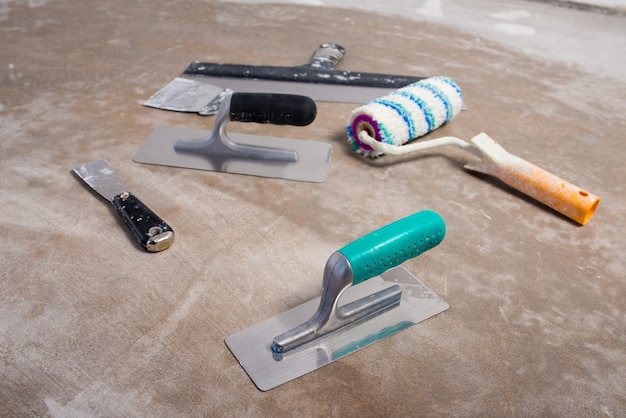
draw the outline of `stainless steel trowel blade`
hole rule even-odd
[[[399,284],[402,288],[402,299],[399,306],[371,319],[340,329],[280,355],[273,353],[271,347],[274,337],[296,326],[310,318],[318,307],[319,298],[310,301],[225,338],[225,343],[257,387],[262,391],[269,390],[319,368],[446,310],[450,306],[403,267],[399,266],[350,288],[341,296],[341,304],[349,303],[388,287]]]
[[[134,162],[193,169],[213,171],[310,182],[322,182],[326,181],[330,160],[331,145],[323,142],[271,137],[234,133],[229,133],[229,137],[237,143],[294,150],[298,153],[299,159],[295,162],[280,162],[255,159],[227,158],[215,155],[211,156],[178,151],[174,149],[174,143],[179,139],[202,139],[210,135],[212,131],[208,130],[163,126],[159,126],[154,129],[133,158]]]

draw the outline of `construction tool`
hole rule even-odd
[[[349,141],[356,152],[371,157],[376,157],[384,154],[401,155],[418,152],[440,146],[451,145],[461,148],[480,158],[481,162],[464,165],[466,169],[494,176],[510,186],[542,203],[582,225],[586,224],[594,214],[600,202],[600,198],[520,158],[509,153],[486,134],[482,133],[472,138],[469,143],[455,137],[446,137],[424,141],[410,142],[450,120],[449,116],[458,113],[457,109],[462,99],[461,91],[453,80],[443,77],[437,77],[424,80],[396,91],[390,95],[377,99],[354,110],[349,116],[346,129]]]
[[[264,392],[323,366],[446,310],[449,306],[432,291],[405,269],[400,264],[438,245],[445,237],[445,224],[437,213],[426,210],[414,214],[383,227],[360,238],[331,255],[324,268],[322,296],[225,338],[225,343],[257,387]]]
[[[158,252],[169,248],[174,240],[174,230],[134,195],[130,193],[120,178],[106,160],[100,159],[77,166],[73,169],[74,173],[88,185],[111,203],[140,245],[150,252]]]
[[[407,86],[395,91],[391,94],[374,100],[355,109],[350,115],[347,128],[348,140],[354,151],[370,157],[376,157],[382,154],[361,141],[356,133],[364,131],[381,142],[390,143],[401,145],[424,135],[447,123],[461,112],[463,105],[463,98],[462,93],[455,81],[447,77],[432,77]]]
[[[232,93],[225,94],[212,131],[164,126],[155,127],[152,132],[133,158],[134,162],[213,171],[279,178],[301,181],[322,182],[326,180],[330,159],[331,144],[316,141],[309,141],[241,134],[228,134],[225,129],[229,121],[266,123],[301,126],[309,125],[314,119],[316,114],[316,106],[313,100],[305,96],[263,93]]]
[[[424,77],[342,71],[334,68],[346,52],[343,47],[332,43],[326,43],[321,45],[307,64],[289,67],[192,62],[184,71],[182,75],[173,80],[147,100],[143,105],[160,109],[187,112],[196,112],[202,115],[211,115],[216,113],[223,98],[232,91],[245,92],[298,94],[306,96],[318,101],[357,103],[364,103],[375,98],[389,93],[395,89],[418,81]]]

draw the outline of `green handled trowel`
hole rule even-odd
[[[325,264],[322,296],[225,338],[226,344],[255,384],[263,392],[303,375],[446,310],[449,305],[399,264],[438,245],[445,237],[445,225],[441,217],[433,211],[422,211],[385,226],[347,245],[333,254]]]

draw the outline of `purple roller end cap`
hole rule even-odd
[[[380,142],[380,132],[378,124],[372,117],[368,115],[361,114],[356,116],[352,123],[352,132],[354,137],[354,141],[363,149],[367,151],[373,151],[373,148],[365,144],[359,140],[358,136],[359,130],[363,129],[361,125],[364,124],[367,126],[370,135],[378,141]]]

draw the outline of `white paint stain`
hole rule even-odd
[[[13,3],[17,3],[21,0],[0,0],[0,21],[8,21],[10,18],[10,14],[12,10],[11,6]],[[31,8],[35,8],[39,7],[44,6],[52,0],[28,0],[28,6]]]
[[[44,6],[50,2],[47,0],[28,0],[28,4],[30,8],[34,8]]]
[[[439,18],[443,18],[444,16],[442,9],[442,0],[427,0],[423,5],[423,6],[416,9],[417,13],[425,16]]]
[[[323,6],[323,2],[318,0],[291,0],[293,1],[282,2],[278,2],[278,3],[297,4],[301,5],[318,6]],[[224,2],[236,3],[255,4],[260,4],[277,3],[276,0],[221,0]]]
[[[521,10],[514,10],[510,11],[491,13],[489,16],[493,18],[504,20],[514,20],[531,17],[531,13],[529,11]]]
[[[107,44],[113,46],[118,46],[127,47],[131,45],[130,41],[127,39],[112,39],[108,41],[107,40]]]
[[[153,400],[150,394],[134,389],[118,391],[116,387],[109,386],[105,383],[98,381],[76,394],[74,398],[68,401],[60,402],[51,397],[45,397],[44,401],[46,405],[48,414],[54,418],[87,418],[99,416],[116,416],[120,410],[124,411],[125,416],[143,416],[149,405],[153,405]],[[97,412],[94,412],[94,404],[97,405]]]
[[[494,27],[495,31],[503,32],[514,35],[532,35],[535,33],[535,29],[532,27],[524,25],[507,23],[497,23]]]
[[[6,21],[10,18],[8,16],[11,10],[9,6],[11,2],[12,4],[12,0],[0,0],[0,21]]]
[[[499,310],[501,315],[504,320],[504,321],[508,323],[509,322],[507,317],[504,311],[504,308],[501,306],[499,306]]]

